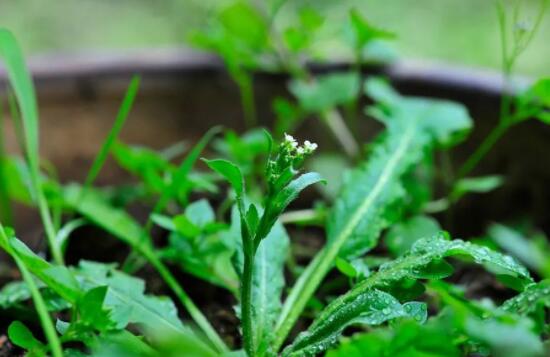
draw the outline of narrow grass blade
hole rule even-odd
[[[34,279],[29,270],[23,261],[15,251],[11,247],[8,236],[2,224],[0,222],[0,244],[5,251],[11,255],[21,273],[23,279],[27,285],[31,293],[32,298],[49,346],[54,357],[63,357],[63,352],[60,340],[56,332],[54,325],[48,312],[46,304],[36,284]]]
[[[4,167],[7,155],[4,140],[5,137],[4,132],[4,115],[3,108],[0,104],[0,220],[4,222],[9,225],[13,225],[13,213],[11,208],[11,204],[9,194],[7,190],[8,184],[8,178]]]
[[[100,172],[108,156],[115,141],[119,135],[127,119],[137,94],[139,88],[140,80],[140,76],[134,76],[129,85],[122,103],[114,123],[106,138],[91,167],[86,178],[82,192],[83,196],[95,180]]]
[[[28,163],[33,191],[34,191],[40,215],[45,229],[49,244],[53,257],[57,263],[63,264],[64,260],[60,249],[55,240],[55,230],[45,196],[42,190],[39,171],[39,122],[37,105],[34,86],[25,64],[22,53],[13,34],[8,30],[0,28],[0,57],[3,58],[10,83],[14,91],[21,113],[21,120],[24,138],[24,146]]]

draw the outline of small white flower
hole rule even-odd
[[[304,149],[306,153],[310,153],[316,150],[318,146],[316,143],[313,143],[308,140],[307,139],[304,143]]]
[[[302,155],[305,153],[305,149],[302,147],[298,147],[296,151],[297,151],[297,154]]]
[[[286,133],[285,132],[284,137],[286,142],[290,144],[294,147],[297,143],[293,136]]]

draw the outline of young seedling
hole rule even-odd
[[[254,263],[256,253],[262,241],[267,237],[277,220],[289,204],[296,199],[301,191],[311,185],[323,181],[317,173],[310,172],[297,176],[305,159],[315,151],[317,145],[306,140],[301,147],[291,135],[285,134],[284,140],[275,150],[275,154],[267,159],[265,178],[267,189],[261,210],[253,203],[247,204],[244,179],[240,169],[232,163],[226,160],[204,160],[209,167],[223,176],[231,185],[234,191],[241,222],[242,251],[244,258],[241,274],[241,315],[242,331],[245,350],[249,356],[256,356],[259,348],[258,343],[255,339],[255,331],[254,320],[255,316],[252,298]],[[271,143],[273,139],[267,134]]]

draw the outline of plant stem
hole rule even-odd
[[[323,112],[320,114],[322,118],[329,128],[348,156],[354,158],[358,156],[359,150],[358,144],[349,129],[346,125],[342,117],[338,111],[334,107],[333,109]]]
[[[13,257],[19,269],[26,284],[29,289],[46,338],[48,342],[48,345],[54,357],[63,357],[63,352],[61,344],[43,298],[39,290],[34,281],[34,279],[24,264],[17,255],[14,254]]]
[[[251,247],[244,248],[244,259],[242,280],[241,287],[241,317],[243,340],[245,350],[249,357],[255,356],[255,346],[253,333],[252,314],[252,288],[253,270],[254,254],[250,250]]]
[[[141,252],[146,258],[155,268],[189,313],[193,319],[202,330],[218,352],[223,353],[229,350],[221,338],[206,318],[183,289],[169,270],[150,248],[142,248]]]
[[[5,166],[6,161],[7,163],[7,156],[5,148],[4,137],[4,116],[3,107],[4,106],[0,105],[0,219],[7,223],[9,225],[13,225],[13,213],[11,207],[10,196],[7,188],[8,178],[6,175]]]
[[[54,357],[63,357],[63,352],[61,344],[43,298],[36,284],[32,275],[29,271],[24,263],[19,257],[16,252],[12,249],[7,235],[2,224],[0,222],[0,245],[14,260],[22,275],[22,277],[29,289],[46,338],[48,341],[48,345],[51,350]]]
[[[458,177],[462,178],[469,174],[479,163],[486,155],[500,138],[506,132],[510,125],[504,122],[502,122],[492,129],[492,130],[482,143],[476,150],[469,158],[459,171]]]
[[[56,240],[56,234],[51,215],[48,208],[46,199],[40,186],[37,178],[36,181],[35,186],[37,189],[37,200],[39,212],[46,234],[52,255],[55,262],[59,265],[65,265],[64,258],[59,245]]]
[[[254,127],[257,123],[256,110],[254,100],[254,93],[252,83],[252,79],[248,73],[237,80],[237,83],[240,89],[241,101],[244,113],[245,124],[247,129]]]

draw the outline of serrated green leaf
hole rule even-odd
[[[107,331],[115,328],[122,329],[125,327],[125,323],[120,324],[117,327],[111,317],[110,311],[104,308],[104,302],[109,289],[108,286],[99,286],[86,291],[86,292],[77,303],[77,307],[79,312],[80,322],[86,325],[94,328],[99,331]]]
[[[346,175],[342,190],[332,209],[327,221],[327,246],[313,260],[297,282],[289,295],[278,323],[278,344],[282,343],[282,336],[287,334],[304,306],[333,265],[337,256],[350,260],[367,252],[376,245],[381,232],[399,218],[398,206],[408,196],[403,183],[404,176],[438,145],[445,146],[453,144],[471,128],[472,122],[464,106],[448,102],[418,98],[402,97],[384,82],[380,80],[369,80],[366,84],[368,94],[379,102],[370,112],[386,125],[386,130],[372,146],[368,159]]]
[[[418,303],[411,305],[403,305],[391,295],[381,291],[374,289],[357,295],[353,301],[349,301],[332,310],[330,314],[326,314],[322,313],[305,332],[301,333],[292,344],[283,351],[283,356],[293,356],[316,355],[329,348],[336,343],[339,336],[346,327],[354,324],[377,325],[389,320],[401,317],[410,316],[416,319],[425,320],[425,314],[419,313],[419,310],[426,311],[426,304]]]
[[[527,286],[525,290],[516,296],[505,301],[501,307],[502,310],[515,313],[522,315],[526,315],[535,310],[538,304],[541,303],[548,307],[550,304],[550,280],[544,280]]]
[[[488,248],[460,240],[449,240],[443,233],[432,237],[418,240],[408,253],[397,259],[384,264],[380,268],[378,272],[374,273],[356,285],[347,293],[336,299],[324,309],[319,318],[326,318],[343,307],[356,301],[357,297],[376,288],[388,287],[392,284],[405,278],[414,278],[416,273],[422,275],[423,269],[431,263],[452,256],[457,257],[466,256],[471,258],[478,264],[484,265],[487,269],[498,274],[507,274],[528,281],[532,280],[526,268],[519,264],[512,258],[490,250]]]
[[[454,268],[449,263],[442,259],[443,260],[433,260],[423,267],[420,267],[413,270],[411,276],[418,279],[427,279],[434,280],[442,279],[449,276],[454,272]]]
[[[527,89],[524,93],[519,96],[518,100],[520,104],[520,109],[524,109],[528,106],[546,107],[550,107],[550,78],[540,78]]]
[[[430,150],[436,143],[449,144],[451,136],[469,129],[471,121],[464,107],[457,104],[413,98],[402,97],[388,86],[378,80],[367,81],[368,92],[381,103],[376,107],[377,115],[387,126],[386,134],[372,150],[368,161],[355,169],[346,177],[342,192],[336,201],[328,221],[328,245],[334,245],[342,257],[352,258],[365,253],[375,245],[380,234],[396,217],[390,210],[395,208],[391,205],[407,197],[401,180],[403,175],[422,160],[426,151]]]
[[[370,109],[369,113],[379,120],[388,125],[390,122],[409,121],[416,121],[421,130],[429,133],[437,145],[444,147],[449,147],[463,140],[472,128],[473,122],[465,106],[457,103],[445,100],[431,99],[420,97],[405,97],[400,95],[396,92],[384,81],[378,78],[366,81],[365,86],[366,93],[372,98],[377,101],[378,105]],[[414,119],[410,118],[421,117]]]
[[[153,219],[164,228],[173,232],[169,237],[169,245],[162,250],[162,257],[180,265],[186,271],[200,278],[227,289],[235,293],[238,287],[238,279],[231,263],[231,257],[234,253],[234,248],[227,241],[226,234],[227,226],[216,224],[213,210],[207,200],[200,200],[189,205],[183,215],[175,217],[173,221],[168,217],[156,215]],[[182,228],[178,223],[184,217],[193,228],[191,232]]]
[[[45,283],[50,288],[66,300],[73,303],[80,297],[81,291],[79,286],[73,275],[66,267],[54,265],[48,262],[34,253],[22,242],[13,236],[10,240],[10,245],[32,274]]]
[[[142,280],[117,271],[113,267],[104,264],[86,261],[81,261],[75,272],[84,290],[90,290],[102,285],[108,287],[103,306],[111,311],[111,318],[120,326],[125,326],[129,323],[136,323],[154,331],[156,329],[164,329],[176,334],[186,332],[187,328],[182,324],[177,315],[177,309],[171,300],[166,297],[158,297],[144,294],[145,284]]]
[[[328,352],[326,357],[360,357],[364,356],[375,357],[457,357],[464,355],[458,346],[460,340],[453,334],[454,330],[446,321],[440,318],[432,319],[425,324],[419,324],[415,321],[407,320],[398,321],[390,327],[355,335],[351,338],[345,340],[335,349]]]

